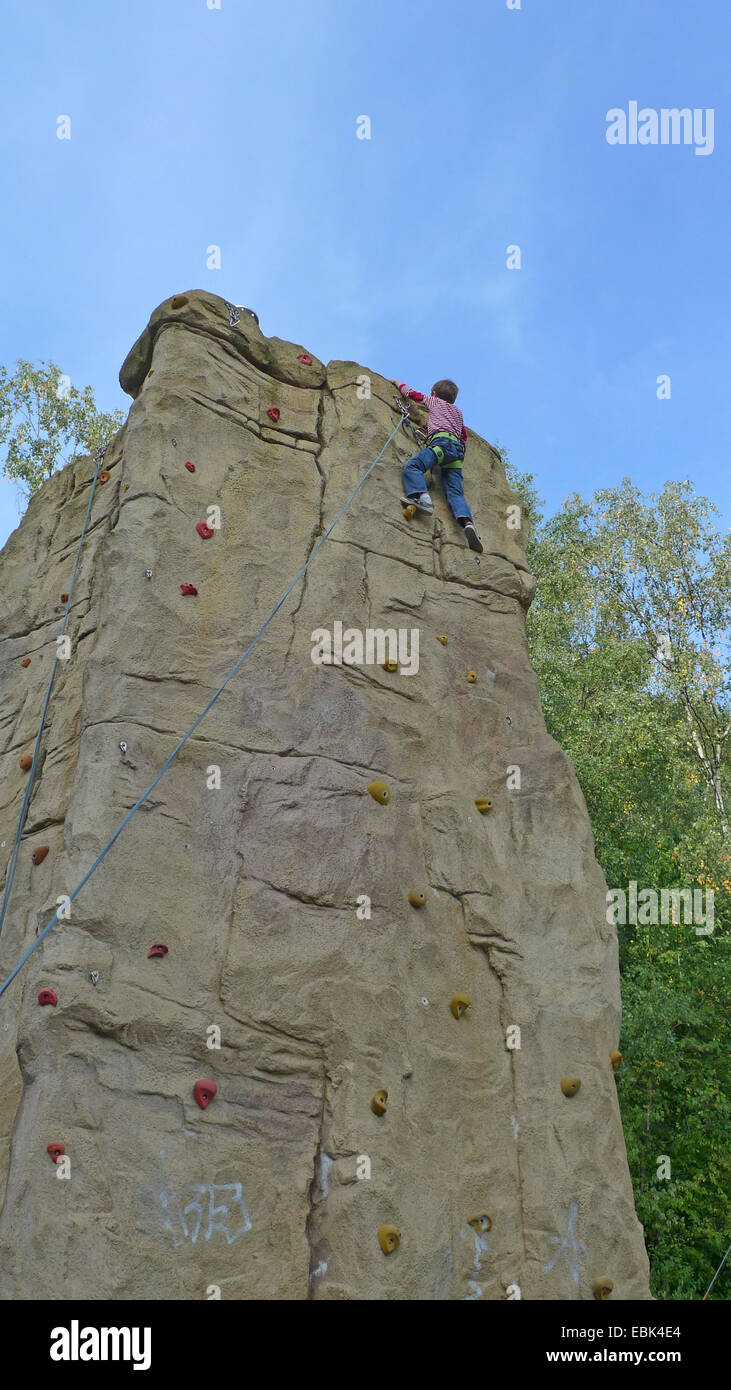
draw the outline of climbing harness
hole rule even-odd
[[[370,465],[351,495],[324,534],[308,559],[282,595],[259,630],[213,695],[202,712],[179,741],[157,775],[126,814],[90,868],[70,894],[65,895],[63,904],[57,910],[0,988],[0,997],[3,994],[59,919],[60,913],[74,900],[105,857],[133,815],[144,803],[158,784],[182,748],[206,716],[220,695],[264,634],[292,591],[303,577],[343,516],[351,505],[401,427],[400,418],[379,453]],[[74,592],[72,580],[70,595]]]
[[[45,697],[25,794],[21,808],[15,839],[8,866],[4,893],[0,910],[0,934],[3,926],[14,878],[23,829],[32,792],[42,736],[59,657],[59,644],[57,640],[56,652]],[[77,549],[75,563],[70,588],[66,597],[66,605],[60,637],[65,634],[82,549],[88,524],[100,467],[108,448],[107,444],[98,446],[95,456],[96,465],[85,518]]]

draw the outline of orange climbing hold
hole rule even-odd
[[[180,584],[180,592],[185,596],[191,595],[196,597],[198,591],[195,585],[189,582],[184,582]]]
[[[201,538],[206,539],[211,538],[214,534],[214,529],[209,526],[207,522],[203,521],[199,521],[196,525],[196,529]]]
[[[61,594],[60,602],[67,603],[69,598],[68,591]]]
[[[217,1086],[215,1082],[203,1079],[196,1082],[194,1088],[194,1097],[198,1106],[202,1109],[206,1108],[217,1092]]]
[[[403,512],[404,518],[409,521],[413,518],[416,513],[416,507],[412,504],[408,504],[402,508]]]
[[[54,990],[50,988],[43,988],[39,991],[38,998],[38,1003],[42,1006],[56,1006],[58,1003],[58,998]]]
[[[47,1152],[50,1154],[55,1164],[59,1158],[65,1154],[65,1148],[62,1143],[52,1142],[47,1145]]]
[[[267,409],[267,413],[268,417],[275,423],[279,420],[281,412],[279,408],[274,406]]]
[[[43,861],[49,852],[49,848],[48,844],[43,846],[40,846],[35,849],[32,855],[32,861],[34,865],[38,865],[43,862]]]
[[[610,1051],[610,1060],[615,1071],[620,1065],[622,1061],[622,1053],[616,1050]]]
[[[29,753],[21,757],[19,767],[24,771],[29,771],[32,765],[32,757]]]
[[[22,659],[21,665],[26,669],[31,663],[31,658],[27,657]]]
[[[103,484],[109,481],[111,475],[109,470],[105,469],[99,473],[98,477],[98,481]]]

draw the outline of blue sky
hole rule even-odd
[[[575,489],[585,494],[629,476],[647,492],[687,476],[721,508],[724,528],[731,524],[728,472],[731,323],[727,261],[730,189],[726,129],[731,7],[722,0],[524,0],[516,11],[503,0],[372,0],[361,5],[335,0],[221,0],[217,11],[201,0],[126,0],[124,5],[26,0],[3,10],[0,109],[5,211],[0,223],[3,316],[0,361],[53,359],[78,387],[91,384],[103,409],[130,406],[117,381],[120,364],[155,306],[174,292],[201,287],[257,310],[264,332],[303,342],[322,359],[350,358],[423,389],[444,374],[457,380],[467,426],[506,446],[515,465],[534,474],[551,512]],[[635,100],[644,108],[689,107],[715,111],[715,149],[699,156],[692,145],[608,145],[606,112]],[[17,490],[0,480],[0,544],[18,522]],[[222,269],[206,269],[208,245],[221,246]],[[521,246],[521,270],[505,268],[509,245]],[[671,400],[656,399],[658,375],[671,377]],[[56,137],[58,116],[71,117],[71,140]],[[371,139],[355,136],[360,115],[371,118]]]

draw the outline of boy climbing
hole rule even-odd
[[[447,501],[456,520],[463,527],[469,548],[482,554],[483,547],[463,492],[462,462],[465,454],[467,435],[461,412],[454,404],[459,388],[448,378],[435,383],[429,396],[411,389],[404,383],[391,379],[401,395],[417,402],[425,402],[428,412],[428,433],[426,446],[405,465],[402,475],[404,491],[403,504],[416,506],[417,510],[430,514],[434,509],[432,500],[426,488],[424,473],[438,462],[442,468],[442,485]]]

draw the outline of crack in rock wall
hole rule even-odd
[[[618,1045],[620,1010],[617,947],[583,798],[570,762],[546,732],[523,623],[534,590],[520,534],[505,526],[512,495],[497,452],[470,433],[464,479],[486,549],[477,561],[448,512],[436,480],[434,518],[403,519],[400,468],[416,447],[401,430],[297,588],[73,904],[0,1001],[0,1297],[7,1298],[292,1299],[590,1299],[595,1278],[612,1278],[615,1298],[649,1299],[648,1265],[633,1200],[609,1052]],[[78,882],[247,646],[384,444],[396,421],[391,383],[351,362],[300,362],[307,348],[263,335],[254,314],[194,290],[161,303],[125,361],[119,379],[134,401],[103,462],[111,477],[97,488],[70,615],[71,658],[59,663],[0,951],[3,979]],[[6,870],[26,782],[18,760],[33,747],[95,466],[82,458],[47,481],[1,555],[0,874]],[[312,662],[312,632],[346,628],[419,630],[418,672]],[[205,1111],[196,1106],[192,1087],[203,1077],[218,1087]],[[394,1253],[382,1254],[377,1232],[388,1225],[402,1233]],[[219,508],[221,525],[204,541],[195,528]],[[380,805],[366,788],[378,778],[389,784],[390,801]],[[62,1142],[67,1163],[57,1169],[46,1148]],[[376,1116],[369,1099],[386,1088],[387,1111]],[[449,1010],[456,993],[471,1001],[460,1019]],[[38,1006],[42,987],[57,992],[56,1007]],[[582,1082],[571,1099],[560,1090],[566,1076]],[[50,851],[37,867],[30,856],[41,841]],[[154,941],[168,945],[164,958],[147,958]]]

